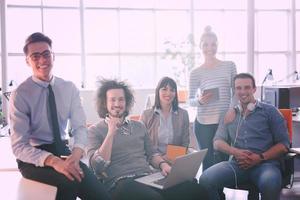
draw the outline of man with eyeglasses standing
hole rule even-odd
[[[54,56],[52,49],[52,42],[50,38],[39,32],[30,35],[27,39],[23,50],[25,54],[27,65],[31,67],[33,75],[26,80],[13,92],[11,96],[9,112],[10,122],[12,150],[17,159],[18,167],[23,177],[58,187],[56,199],[63,199],[65,200],[74,199],[78,196],[82,199],[110,199],[107,192],[90,170],[80,160],[83,156],[85,147],[87,143],[87,133],[85,115],[80,100],[79,91],[73,83],[62,79],[52,75]],[[69,120],[72,126],[72,131],[71,135],[74,137],[74,144],[71,150],[67,145],[67,135],[65,131]]]

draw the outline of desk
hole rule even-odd
[[[297,112],[295,117],[294,115],[293,117],[293,122],[300,122],[300,112]]]

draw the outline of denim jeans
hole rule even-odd
[[[230,161],[224,161],[214,165],[203,172],[199,180],[200,183],[205,186],[209,194],[209,199],[214,200],[219,200],[220,198],[218,195],[218,189],[225,187],[237,187],[241,184],[249,183],[250,182],[256,185],[259,190],[261,194],[262,200],[279,200],[281,188],[282,174],[281,176],[280,165],[275,161],[267,161],[259,164],[249,169],[245,170],[239,168],[237,163],[234,159]]]

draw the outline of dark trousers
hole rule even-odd
[[[80,162],[80,166],[84,173],[84,177],[81,182],[68,180],[67,177],[50,167],[38,167],[32,164],[23,162],[17,159],[18,167],[23,177],[40,182],[55,186],[58,188],[56,198],[58,200],[75,200],[77,196],[84,200],[95,200],[99,199],[104,200],[111,199],[108,194],[105,188],[97,179],[84,163]],[[46,145],[48,150],[51,150],[51,145]],[[45,149],[44,145],[37,148]]]
[[[133,200],[131,199],[138,200],[180,200],[184,199],[189,200],[199,200],[204,199],[202,200],[208,199],[208,194],[206,190],[205,190],[203,186],[193,182],[188,181],[164,190],[157,189],[134,181],[134,178],[125,178],[127,179],[120,180],[117,184],[115,188],[111,192],[113,200]]]
[[[201,148],[199,149],[203,149],[207,148],[209,150],[208,151],[204,160],[203,163],[202,167],[203,171],[215,164],[214,157],[213,139],[217,130],[218,126],[218,124],[207,124],[209,125],[204,124],[200,124],[196,119],[194,123],[194,127],[195,133],[199,147]]]

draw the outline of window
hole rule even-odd
[[[300,36],[300,22],[299,24],[300,20],[300,9],[298,12],[297,10],[296,17],[296,22],[299,22],[297,23],[296,24],[296,36]],[[299,54],[300,52],[300,38],[296,38],[296,50]]]
[[[118,12],[115,10],[104,10],[100,12],[99,10],[86,10],[85,15],[85,45],[87,53],[117,53],[119,49],[119,19]]]
[[[174,78],[181,87],[187,87],[188,71],[192,68],[198,66],[204,61],[199,46],[199,40],[205,26],[210,25],[219,38],[218,58],[235,62],[238,72],[245,72],[249,70],[247,60],[248,52],[252,51],[254,55],[254,68],[253,72],[259,84],[270,67],[273,71],[275,79],[281,79],[295,69],[300,70],[300,40],[291,35],[291,30],[296,29],[296,36],[300,36],[300,4],[297,0],[294,8],[291,0],[254,0],[255,10],[250,10],[254,15],[255,30],[248,30],[247,23],[248,0],[163,0],[149,0],[145,1],[135,0],[83,0],[26,0],[9,0],[7,12],[7,49],[8,53],[7,80],[13,79],[18,83],[22,82],[30,73],[30,68],[26,66],[22,50],[26,37],[30,34],[37,31],[43,32],[52,38],[55,55],[54,73],[63,78],[73,81],[78,87],[95,88],[98,77],[127,79],[136,88],[154,88],[161,76],[169,76]],[[167,56],[166,52],[170,45],[180,52],[180,56],[175,57]],[[292,18],[293,8],[296,12],[296,28],[289,23]],[[254,39],[254,49],[248,49],[249,33]],[[296,53],[292,51],[290,41],[296,42]],[[182,59],[188,57],[193,61],[185,65]],[[21,32],[16,24],[25,24]],[[26,69],[24,73],[18,73],[20,68]],[[296,66],[290,65],[295,62]]]
[[[205,10],[214,9],[235,9],[237,10],[242,9],[246,9],[246,7],[247,1],[243,0],[225,0],[227,1],[221,0],[209,0],[211,1],[203,0],[195,0],[193,2],[196,10],[197,9],[201,9]]]
[[[44,9],[44,30],[47,35],[53,40],[53,51],[61,53],[79,53],[81,50],[80,26],[79,21],[80,18],[78,9],[75,10],[71,9],[61,9],[57,10],[53,9]],[[78,23],[71,23],[76,22]]]
[[[23,56],[9,56],[7,61],[7,65],[10,66],[8,70],[7,71],[7,82],[8,80],[7,87],[11,81],[13,82],[13,86],[7,88],[7,91],[10,91],[16,87],[23,81],[32,74],[31,69],[26,63],[25,61],[25,57]]]
[[[32,8],[18,8],[20,7],[14,8],[15,7],[7,9],[7,49],[8,53],[23,53],[23,47],[26,39],[31,33],[39,31],[40,32],[42,31],[41,20],[41,11],[40,9]],[[22,26],[22,31],[20,31],[20,24],[26,24],[26,26]]]
[[[277,11],[260,11],[262,12],[257,12],[256,17],[256,34],[257,34],[255,38],[257,38],[256,41],[255,50],[258,51],[287,51],[288,43],[287,45],[288,39],[288,34],[287,36],[288,29],[288,25],[287,12]],[[270,21],[276,21],[276,23],[270,23]],[[267,27],[269,28],[264,28]]]
[[[102,56],[97,55],[95,56],[87,56],[86,61],[86,77],[90,80],[86,81],[86,87],[89,88],[94,88],[97,86],[97,82],[99,78],[120,78],[120,74],[118,73],[119,69],[119,57],[114,55]]]
[[[255,66],[259,66],[255,68],[255,74],[258,74],[259,76],[255,78],[259,86],[259,84],[261,84],[265,76],[268,72],[268,69],[272,69],[274,80],[276,82],[278,80],[284,79],[287,74],[286,69],[287,60],[285,55],[279,54],[273,54],[270,53],[266,54],[258,54],[257,58],[258,64]]]
[[[140,53],[153,52],[155,48],[154,33],[154,17],[152,11],[129,11],[125,10],[120,12],[120,34],[119,32],[120,40],[120,52],[123,53],[134,53],[132,52]]]
[[[56,76],[61,77],[67,80],[69,80],[76,84],[77,87],[80,88],[82,84],[81,67],[81,57],[79,56],[62,56],[58,54],[55,54],[55,59],[54,63],[53,72]]]
[[[287,76],[289,69],[289,61],[287,56],[290,55],[290,51],[288,42],[291,37],[289,33],[290,28],[288,22],[290,15],[290,1],[272,0],[256,0],[255,3],[256,8],[255,17],[255,69],[254,73],[258,75],[257,79],[258,83],[261,83],[269,68],[273,70],[274,81],[280,80]],[[277,22],[275,23],[269,23],[271,22]]]
[[[289,9],[291,4],[291,0],[256,0],[255,3],[256,10],[257,9],[266,9],[270,10],[279,9]]]
[[[300,37],[299,39],[300,31],[300,23],[299,25],[300,19],[300,1],[296,1],[296,10],[297,8],[296,13],[296,36],[298,36],[298,38],[296,38],[296,53],[297,51],[296,60],[296,69],[300,74]],[[296,82],[299,84],[300,84],[300,81]]]
[[[153,65],[155,67],[154,62],[155,61],[154,57],[148,56],[121,56],[121,79],[126,80],[132,85],[136,88],[153,88],[154,71]]]

